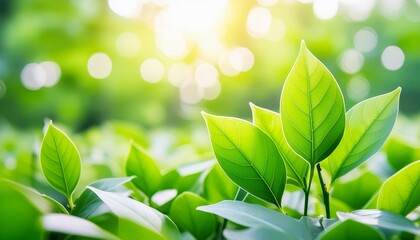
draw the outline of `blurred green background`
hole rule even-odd
[[[281,87],[298,53],[301,40],[305,40],[308,47],[332,72],[343,90],[348,108],[361,100],[402,87],[401,110],[406,115],[416,114],[420,109],[420,0],[410,0],[211,0],[76,0],[62,1],[40,0],[0,0],[0,107],[2,120],[18,128],[41,128],[46,117],[78,131],[112,120],[129,122],[148,129],[204,125],[200,114],[202,110],[217,114],[250,118],[249,102],[274,110],[278,109]]]

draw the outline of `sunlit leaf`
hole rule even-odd
[[[231,230],[229,229],[225,230],[223,234],[227,239],[232,240],[246,240],[267,239],[299,239],[294,236],[294,233],[290,233],[278,231],[268,228],[259,227],[257,228],[250,228],[243,230]]]
[[[126,168],[125,168],[127,176],[136,176],[136,178],[132,181],[136,187],[143,191],[147,196],[151,197],[158,189],[160,182],[161,178],[161,174],[159,169],[155,161],[146,151],[136,144],[132,143],[130,147],[130,151],[126,163]]]
[[[399,98],[401,89],[397,89],[387,94],[374,97],[359,103],[349,110],[346,116],[346,126],[343,138],[338,146],[332,154],[321,164],[331,175],[331,185],[338,178],[344,175],[361,164],[380,149],[389,135],[395,122],[398,111]]]
[[[55,214],[48,214],[42,217],[42,222],[45,229],[51,232],[56,232],[85,237],[103,239],[119,239],[110,233],[102,229],[93,223],[85,219],[74,216],[63,214],[53,213]]]
[[[352,219],[359,222],[373,226],[391,230],[408,232],[414,234],[420,235],[420,228],[412,222],[406,218],[402,216],[388,211],[380,210],[372,209],[374,210],[360,210],[354,211],[350,213],[337,212],[337,215],[340,220]]]
[[[271,138],[258,128],[250,123],[240,119],[225,117],[221,117],[204,113],[203,115],[206,121],[215,155],[220,165],[228,177],[239,186],[251,194],[266,201],[281,207],[281,200],[285,186],[286,180],[286,171],[283,160]]]
[[[111,210],[115,214],[119,217],[129,219],[137,224],[147,228],[161,236],[165,239],[171,240],[174,239],[181,239],[177,228],[170,218],[156,210],[142,203],[130,198],[122,196],[116,193],[102,191],[93,187],[87,187],[94,192]]]
[[[62,132],[58,129],[54,127],[52,123],[50,123],[46,133],[42,142],[40,157],[42,169],[47,180],[55,189],[62,193],[70,199],[73,192],[77,185],[80,176],[81,166],[81,162],[79,154],[75,146],[69,138]]]
[[[215,164],[204,180],[203,185],[203,194],[206,199],[211,203],[215,203],[219,202],[223,200],[229,200],[234,198],[238,188],[226,175],[221,168],[219,164]]]
[[[193,193],[189,192],[184,192],[177,197],[172,204],[169,215],[176,225],[181,229],[188,231],[197,239],[206,239],[216,230],[217,220],[214,215],[196,210],[197,207],[209,204],[206,200],[199,196]]]
[[[296,239],[310,239],[311,235],[304,226],[300,224],[297,220],[281,213],[256,204],[251,204],[239,201],[230,201],[226,200],[212,205],[198,207],[197,209],[203,211],[215,214],[236,223],[247,227],[256,228],[265,228],[286,233],[293,233]]]
[[[386,239],[379,231],[369,226],[351,219],[346,220],[341,222],[338,222],[333,225],[327,230],[321,233],[317,239],[322,240],[338,240],[336,239],[345,240],[363,239],[376,240]]]
[[[398,171],[409,164],[419,159],[420,159],[420,147],[409,142],[402,138],[394,136],[389,139],[386,143],[384,147],[384,151],[386,152],[386,157],[387,161],[394,171]]]
[[[303,41],[301,47],[298,57],[285,82],[283,88],[280,101],[280,110],[284,133],[285,138],[294,151],[310,163],[313,168],[317,163],[326,158],[335,148],[338,144],[343,134],[345,123],[345,110],[343,97],[340,89],[335,79],[325,66],[308,50]]]
[[[103,213],[97,210],[105,205],[98,197],[95,193],[88,189],[85,189],[79,198],[77,199],[75,207],[72,212],[72,214],[84,218],[88,218]],[[112,192],[118,193],[124,196],[128,196],[130,193],[130,191],[122,185],[132,180],[135,177],[125,177],[123,178],[115,178],[101,179],[96,181],[89,185],[90,186],[94,187],[103,191]]]
[[[306,185],[305,180],[307,178],[309,166],[308,162],[307,162],[294,152],[287,143],[284,137],[281,119],[279,114],[269,110],[250,104],[253,114],[253,123],[262,130],[268,135],[272,138],[284,160],[287,171],[288,182],[297,186],[305,190]]]
[[[405,216],[415,209],[420,205],[420,160],[419,160],[405,167],[391,177],[383,184],[378,196],[378,203],[377,205],[378,209],[388,210],[389,211],[400,214]]]

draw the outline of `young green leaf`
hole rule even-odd
[[[333,76],[328,70],[306,47],[302,40],[301,48],[297,59],[284,84],[280,101],[280,108],[281,118],[285,138],[293,150],[309,162],[312,168],[319,162],[327,157],[337,146],[343,134],[345,125],[345,108],[342,93],[336,81]]]
[[[309,167],[308,162],[306,161],[294,152],[287,143],[284,137],[283,133],[283,129],[281,119],[279,114],[274,112],[257,106],[251,103],[250,105],[252,110],[253,116],[253,123],[268,135],[270,136],[276,145],[285,163],[288,180],[288,182],[297,186],[303,189],[305,189],[307,185],[305,181],[307,178]]]
[[[415,209],[420,205],[420,160],[417,161],[405,167],[387,180],[383,184],[378,196],[378,201],[377,205],[378,209],[388,210],[395,213],[400,214],[405,216]]]
[[[374,210],[360,210],[354,211],[350,213],[337,212],[338,218],[343,221],[347,219],[352,219],[361,223],[370,225],[376,227],[391,230],[408,232],[416,235],[420,235],[420,228],[408,219],[402,216],[388,211],[380,210],[372,209]]]
[[[226,175],[218,164],[215,164],[212,169],[207,175],[203,183],[203,196],[211,203],[216,203],[228,199],[233,199],[238,189],[238,188]]]
[[[81,164],[79,153],[72,141],[62,132],[50,123],[41,145],[41,150],[40,157],[42,169],[47,180],[50,184],[54,188],[65,195],[69,201],[70,207],[73,209],[72,194],[77,185],[80,176]]]
[[[338,146],[330,156],[321,164],[331,175],[331,185],[338,178],[344,175],[358,166],[365,161],[380,149],[389,135],[395,122],[398,111],[398,106],[401,87],[387,94],[371,98],[360,103],[351,108],[346,115],[346,127],[343,138]]]
[[[139,146],[133,142],[130,147],[130,151],[126,163],[126,172],[127,176],[136,176],[136,178],[132,180],[133,184],[139,189],[143,191],[150,198],[158,189],[161,179],[161,174],[159,169],[156,163],[152,157],[143,149]]]
[[[351,219],[347,219],[347,220],[333,224],[329,229],[323,232],[319,235],[317,239],[322,240],[338,240],[336,239],[345,240],[363,239],[376,240],[381,240],[386,238],[378,230],[362,223],[355,221]]]
[[[247,203],[239,201],[230,201],[226,200],[216,204],[198,207],[198,210],[212,213],[241,225],[252,228],[265,228],[286,233],[293,232],[297,239],[311,239],[311,235],[302,224],[301,224],[295,219],[286,215],[282,214],[277,211],[271,210],[260,205]]]
[[[72,214],[84,218],[88,218],[93,217],[102,213],[101,211],[97,211],[105,204],[90,190],[86,188],[82,193],[80,197],[77,199],[75,207],[72,212]],[[128,196],[130,193],[130,191],[122,185],[132,180],[135,177],[125,177],[123,178],[111,178],[103,179],[93,182],[90,186],[94,187],[103,191],[119,193],[123,196]]]
[[[228,177],[239,186],[251,194],[266,201],[281,207],[281,199],[284,191],[286,180],[286,171],[283,160],[271,138],[258,128],[252,124],[243,120],[239,119],[218,116],[202,113],[206,121],[215,155],[220,165]]]
[[[159,235],[164,239],[173,240],[180,239],[180,235],[178,230],[176,226],[169,217],[150,207],[142,203],[130,198],[122,196],[116,193],[102,191],[93,187],[88,186],[88,188],[94,192],[111,210],[114,214],[121,218],[124,218],[132,221],[154,232]]]
[[[211,214],[206,213],[196,210],[197,207],[209,204],[206,200],[199,196],[193,193],[189,192],[184,192],[177,197],[172,204],[169,215],[176,225],[181,229],[183,229],[189,232],[197,239],[206,239],[215,231],[217,224],[217,220],[215,216]]]
[[[243,230],[234,230],[226,229],[223,234],[227,239],[232,240],[246,240],[267,239],[289,239],[287,240],[300,239],[296,237],[294,232],[283,232],[268,228],[259,227],[257,228],[250,228]]]
[[[63,214],[53,213],[55,214],[48,214],[42,217],[42,222],[45,229],[51,232],[56,232],[85,237],[103,239],[119,239],[119,238],[104,230],[99,227],[93,223],[85,219],[74,216]]]

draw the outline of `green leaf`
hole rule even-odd
[[[216,203],[228,199],[233,199],[238,189],[238,188],[226,175],[218,164],[215,164],[204,180],[203,185],[203,196],[211,203]]]
[[[161,240],[165,240],[165,238],[161,235],[155,232],[144,226],[140,225],[137,223],[129,219],[124,218],[120,218],[118,222],[118,237],[119,237],[124,240],[131,240],[146,239]]]
[[[391,177],[383,184],[378,196],[378,203],[377,205],[378,209],[387,210],[395,213],[400,214],[405,216],[415,209],[420,205],[420,160],[419,160],[405,167]]]
[[[342,240],[347,240],[362,239],[377,240],[385,239],[381,233],[375,229],[369,226],[353,220],[348,218],[346,221],[338,222],[330,227],[329,229],[323,232],[319,235],[317,239],[322,240],[330,240],[328,239],[335,240],[339,239]]]
[[[50,123],[41,145],[41,150],[40,157],[42,169],[46,178],[50,185],[60,192],[67,196],[69,203],[72,209],[72,194],[77,185],[80,176],[81,164],[79,153],[72,141],[62,132],[58,129],[54,127],[52,123]]]
[[[99,199],[97,195],[88,189],[85,189],[79,198],[77,199],[75,208],[73,209],[72,214],[84,218],[89,218],[103,213],[103,211],[98,210],[106,206],[103,202]],[[122,185],[132,180],[135,177],[125,177],[123,178],[114,178],[102,179],[94,182],[89,185],[93,187],[104,191],[111,192],[119,193],[123,196],[128,196],[130,193],[130,191]]]
[[[162,237],[162,238],[170,240],[175,239],[180,239],[180,235],[178,230],[176,226],[169,217],[150,207],[142,203],[132,199],[120,195],[116,193],[102,191],[93,187],[88,186],[88,188],[94,192],[111,210],[114,214],[121,218],[129,219],[137,224],[142,226],[156,233]]]
[[[420,235],[420,229],[412,222],[406,218],[402,216],[388,211],[380,210],[360,210],[354,211],[350,213],[337,212],[338,218],[343,221],[347,219],[352,219],[359,222],[373,226],[391,230],[408,232],[414,234]]]
[[[129,154],[127,158],[126,164],[126,168],[125,168],[127,176],[136,176],[136,178],[132,181],[136,187],[144,192],[147,196],[151,197],[158,189],[160,182],[161,178],[161,174],[159,169],[155,161],[146,151],[132,141],[130,148]]]
[[[386,157],[387,161],[394,171],[398,171],[409,164],[419,159],[420,159],[420,150],[419,146],[415,145],[404,139],[394,136],[389,139],[386,143],[384,149],[386,153]]]
[[[380,188],[382,183],[380,179],[374,174],[370,172],[365,172],[356,178],[346,182],[337,182],[334,187],[331,193],[331,197],[339,200],[345,203],[353,209],[361,209],[375,194]]]
[[[51,232],[56,232],[79,236],[87,237],[91,238],[108,239],[118,239],[117,237],[106,231],[102,229],[93,223],[85,219],[65,214],[53,213],[55,214],[48,214],[42,217],[42,222],[45,229]]]
[[[311,167],[327,157],[337,146],[343,134],[345,125],[345,110],[343,97],[340,89],[335,79],[325,66],[307,49],[302,40],[301,48],[297,59],[283,86],[280,102],[280,106],[281,120],[283,124],[284,135],[288,143],[294,151],[310,163]]]
[[[225,230],[223,235],[228,239],[231,240],[246,240],[267,239],[299,239],[294,236],[294,233],[292,233],[282,232],[267,228],[260,227],[258,228],[250,228],[243,230],[231,230],[229,229]]]
[[[250,105],[252,110],[253,116],[253,123],[268,135],[270,136],[276,145],[285,163],[288,180],[288,182],[297,186],[303,189],[305,189],[306,184],[305,179],[307,179],[308,172],[309,168],[308,162],[307,162],[293,151],[287,143],[283,133],[283,129],[281,119],[279,114],[274,112],[257,106],[251,103]]]
[[[51,208],[51,212],[60,213],[69,214],[68,210],[59,202],[53,198],[47,195],[39,193],[41,197],[48,201]]]
[[[284,191],[286,180],[286,171],[283,160],[271,138],[258,128],[249,122],[240,119],[225,117],[221,117],[204,113],[203,114],[206,121],[215,155],[220,165],[228,177],[239,186],[254,196],[281,207],[281,199]]]
[[[295,219],[276,211],[266,208],[260,205],[253,204],[237,201],[229,201],[225,200],[216,204],[198,207],[198,210],[212,213],[236,223],[247,227],[256,228],[265,228],[270,229],[284,233],[292,233],[298,239],[310,239],[311,235],[302,224],[301,224]]]
[[[349,172],[364,162],[381,148],[391,131],[395,122],[398,111],[398,105],[401,88],[399,88],[389,93],[371,98],[359,103],[350,109],[346,115],[346,126],[343,138],[338,146],[335,150],[321,165],[330,173],[331,179],[331,185],[338,178]]]
[[[210,214],[201,212],[195,209],[198,207],[209,203],[206,200],[199,196],[193,193],[189,192],[184,192],[177,197],[172,204],[169,215],[176,225],[181,229],[183,229],[189,232],[197,239],[207,239],[216,229],[217,224],[217,220],[215,216]]]

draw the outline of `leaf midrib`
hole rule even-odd
[[[51,128],[51,133],[54,143],[54,145],[56,149],[58,158],[60,165],[61,172],[63,177],[63,179],[65,186],[66,194],[68,197],[72,194],[69,193],[69,189],[66,177],[64,170],[63,164],[59,149],[57,143],[55,135],[54,130],[55,129]]]

